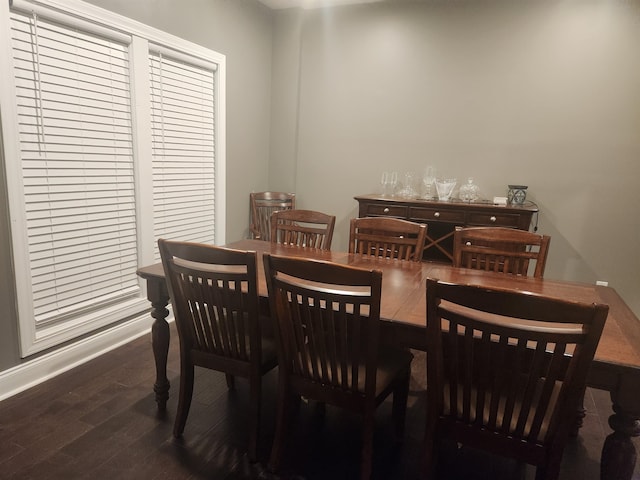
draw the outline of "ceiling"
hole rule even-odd
[[[369,3],[381,1],[382,0],[258,0],[259,2],[264,4],[272,9],[282,9],[296,7],[309,9],[314,8],[320,8],[329,6],[351,4]]]

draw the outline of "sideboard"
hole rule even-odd
[[[424,252],[424,259],[448,262],[452,262],[453,236],[456,226],[501,226],[529,230],[534,216],[538,211],[537,205],[532,202],[526,202],[521,205],[511,204],[497,205],[487,200],[480,200],[472,202],[457,200],[441,201],[434,199],[413,199],[372,194],[367,194],[354,197],[359,204],[359,217],[376,216],[389,216],[427,224],[427,240]]]

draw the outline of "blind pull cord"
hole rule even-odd
[[[36,67],[35,71],[36,89],[36,99],[38,115],[37,118],[38,151],[41,156],[43,153],[43,148],[45,143],[44,122],[42,91],[40,68],[39,46],[38,35],[38,17],[36,13],[32,11],[33,25],[33,31],[32,33]]]

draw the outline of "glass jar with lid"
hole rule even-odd
[[[459,198],[464,201],[471,202],[475,201],[479,199],[479,188],[477,184],[475,184],[472,177],[469,177],[466,184],[461,185],[459,191]]]

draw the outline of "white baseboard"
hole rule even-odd
[[[146,312],[145,314],[74,343],[21,364],[4,371],[0,372],[0,401],[36,385],[56,376],[150,332],[153,321]]]

